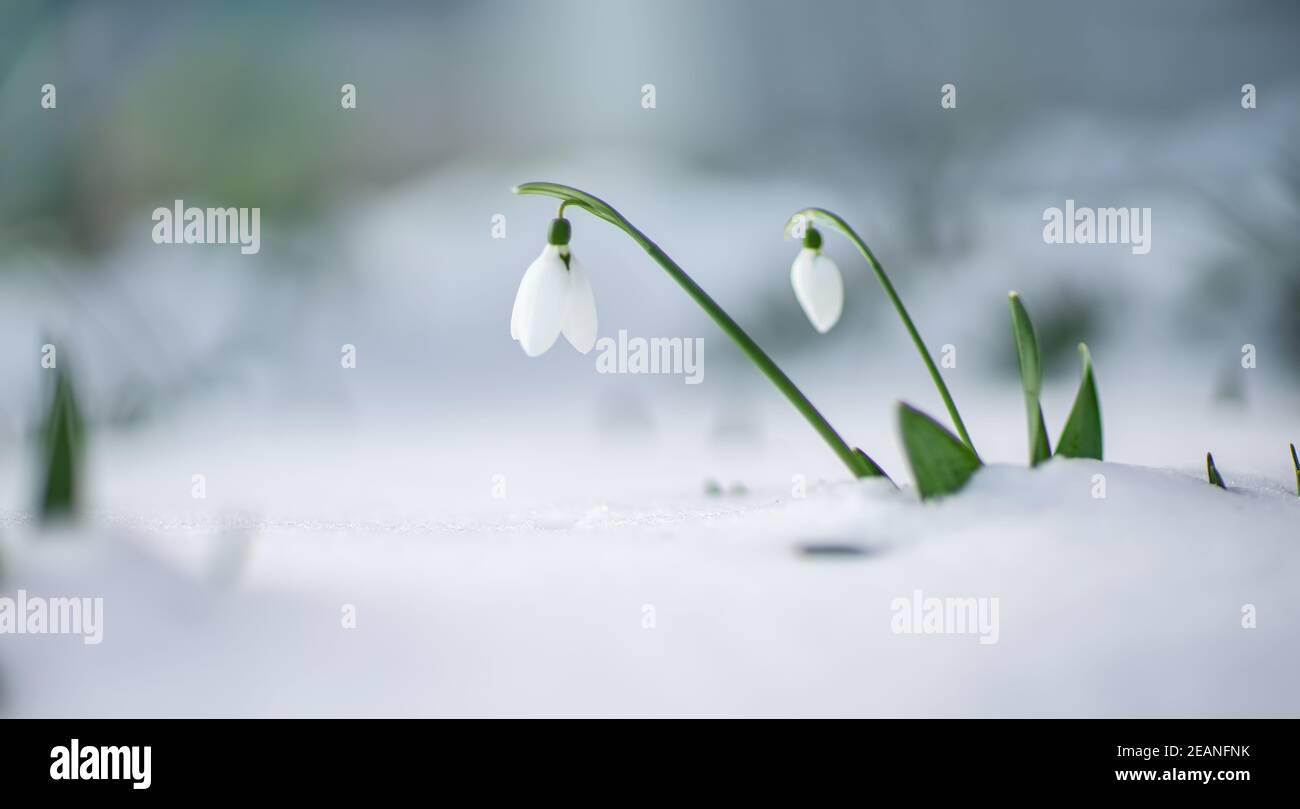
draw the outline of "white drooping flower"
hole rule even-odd
[[[844,296],[843,280],[840,270],[830,258],[822,254],[820,233],[809,227],[802,249],[791,266],[791,280],[796,298],[807,316],[819,333],[826,333],[835,325],[842,312]]]
[[[518,289],[511,317],[511,337],[519,342],[528,356],[535,357],[545,353],[562,333],[575,349],[584,354],[592,349],[596,341],[597,321],[594,297],[586,272],[568,247],[569,229],[567,220],[558,219],[553,221],[547,245],[526,271]]]

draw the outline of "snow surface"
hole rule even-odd
[[[322,431],[314,427],[282,436],[284,451],[230,467],[265,475],[238,485],[263,491],[262,513],[229,513],[220,463],[209,474],[210,499],[188,506],[188,479],[176,474],[170,499],[141,479],[117,481],[125,506],[94,515],[72,535],[38,533],[23,516],[10,514],[3,526],[5,592],[104,597],[104,642],[91,646],[72,636],[6,636],[2,662],[6,713],[27,716],[498,715],[1267,716],[1300,714],[1294,671],[1300,663],[1299,498],[1278,478],[1242,478],[1225,469],[1232,491],[1210,488],[1199,475],[1112,463],[1054,460],[1034,471],[1004,464],[989,465],[957,496],[927,504],[881,480],[853,482],[838,472],[808,476],[803,498],[768,450],[696,449],[661,438],[658,450],[604,435],[592,446],[640,459],[648,469],[621,481],[594,453],[521,450],[503,500],[491,500],[491,477],[464,463],[465,482],[420,475],[422,452],[367,440],[389,477],[344,450],[336,459],[309,456],[306,476],[279,467]],[[892,601],[920,589],[927,596],[999,599],[998,642],[982,645],[974,635],[895,634]],[[672,465],[707,464],[720,456],[722,494],[711,495]],[[128,474],[155,449],[135,443],[102,449]],[[1255,605],[1258,627],[1241,627],[1245,604]],[[356,629],[341,626],[345,603],[356,608]],[[1097,473],[1105,476],[1105,498],[1094,498]],[[643,626],[646,604],[654,607],[653,629]]]

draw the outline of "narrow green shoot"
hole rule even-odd
[[[1013,291],[1008,294],[1020,375],[1024,391],[1028,426],[1029,464],[1035,466],[1051,458],[1050,442],[1047,434],[1040,402],[1042,382],[1041,362],[1037,339],[1031,320],[1017,293]]]
[[[928,415],[900,401],[898,409],[899,426],[906,456],[922,500],[955,492],[962,488],[982,464],[973,451],[956,436]]]
[[[1072,409],[1058,441],[1056,456],[1103,460],[1102,426],[1099,402],[1090,354],[1085,343],[1080,343],[1078,348],[1082,359],[1082,378]]]
[[[1300,456],[1297,456],[1297,451],[1295,446],[1293,443],[1289,445],[1294,468],[1296,480],[1297,495],[1300,496]]]
[[[42,430],[42,458],[44,466],[43,484],[39,505],[41,517],[45,522],[73,516],[77,510],[81,479],[81,464],[84,436],[84,424],[77,403],[70,376],[62,367],[55,370],[55,382]]]
[[[531,194],[548,196],[561,201],[558,217],[562,218],[566,206],[577,207],[619,228],[637,243],[738,346],[745,355],[786,397],[856,477],[884,476],[878,465],[863,453],[850,447],[791,380],[742,328],[678,265],[657,245],[606,202],[581,190],[561,184],[546,182],[531,182],[513,188],[515,194]]]
[[[1226,490],[1226,485],[1215,464],[1211,453],[1207,452],[1206,458],[1208,482],[1211,484]]]

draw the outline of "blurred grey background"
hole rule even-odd
[[[1294,405],[1300,366],[1300,6],[1289,2],[804,2],[95,3],[4,0],[0,22],[0,442],[17,446],[40,408],[39,345],[53,339],[78,371],[92,421],[111,431],[190,419],[196,408],[234,420],[411,412],[458,418],[462,435],[493,434],[489,413],[555,406],[613,428],[653,421],[654,401],[707,402],[723,434],[739,400],[772,395],[705,318],[628,240],[602,223],[576,213],[574,245],[593,275],[603,335],[706,336],[707,384],[694,391],[674,379],[605,379],[563,343],[533,362],[508,338],[508,315],[520,274],[541,247],[553,204],[508,193],[514,183],[541,178],[580,186],[610,201],[666,249],[834,413],[885,441],[892,400],[906,395],[941,413],[912,349],[866,268],[841,239],[828,243],[849,284],[844,323],[825,338],[813,333],[788,290],[795,245],[781,238],[784,218],[806,204],[834,208],[857,226],[892,273],[931,347],[956,345],[960,363],[947,373],[963,408],[1018,412],[1005,291],[1019,288],[1034,315],[1054,379],[1067,405],[1080,338],[1093,345],[1105,401],[1147,384],[1182,402],[1250,401],[1260,387]],[[261,207],[261,253],[244,257],[232,246],[155,246],[150,212],[177,199],[193,205]],[[1041,213],[1069,198],[1084,206],[1153,208],[1152,253],[1133,257],[1125,246],[1044,245]],[[1261,374],[1235,374],[1242,343],[1258,345]],[[339,374],[339,345],[358,346],[357,374]],[[940,86],[957,85],[957,109],[940,109]],[[40,108],[42,84],[57,85],[57,109]],[[357,86],[357,109],[340,108],[342,84]],[[1242,84],[1257,86],[1258,109],[1241,108]],[[507,239],[490,238],[496,213],[507,216]],[[655,84],[656,108],[643,109],[641,87]]]

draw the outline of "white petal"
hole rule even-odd
[[[570,254],[569,263],[570,283],[567,308],[563,328],[563,334],[576,350],[586,355],[594,346],[597,334],[597,316],[594,295],[586,272],[574,255]]]
[[[510,327],[510,335],[513,340],[518,341],[519,337],[518,321],[519,321],[521,309],[519,293],[518,292],[512,308]]]
[[[791,267],[791,278],[795,296],[814,327],[821,333],[829,331],[838,320],[842,311],[844,294],[842,277],[838,268],[830,258],[815,250],[803,248]]]
[[[512,318],[512,336],[518,339],[527,355],[536,357],[548,350],[559,336],[563,324],[570,283],[569,272],[560,256],[558,247],[548,244],[537,259],[528,267],[519,286]]]

